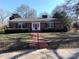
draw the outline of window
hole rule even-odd
[[[51,23],[51,27],[54,28],[54,23]]]
[[[22,23],[18,23],[18,28],[22,28]]]
[[[27,28],[28,24],[27,26],[27,23],[17,23],[17,28]]]
[[[23,28],[26,28],[27,27],[26,23],[22,23]]]
[[[49,22],[48,25],[49,28],[54,28],[54,23],[53,22]]]

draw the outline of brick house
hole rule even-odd
[[[55,18],[25,18],[27,19],[19,18],[14,18],[16,19],[9,20],[9,26],[8,30],[22,30],[35,31],[51,31],[49,30],[54,31],[60,31],[64,30],[65,26],[64,26],[63,22]]]

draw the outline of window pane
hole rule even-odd
[[[51,27],[54,28],[54,23],[51,23]]]

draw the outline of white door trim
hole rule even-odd
[[[32,22],[32,31],[40,31],[40,22]],[[33,25],[37,24],[37,29],[35,29],[35,26]]]

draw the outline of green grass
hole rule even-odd
[[[63,32],[64,33],[60,32],[56,32],[58,33],[47,33],[41,34],[43,33],[40,34],[43,38],[48,39],[56,39],[54,38],[58,39],[62,39],[70,37],[74,38],[72,37],[79,37],[79,32],[75,33],[71,33]]]
[[[0,40],[18,40],[16,39],[26,40],[31,39],[31,34],[29,33],[16,33],[14,34],[0,34]]]
[[[31,33],[16,33],[14,34],[0,34],[0,40],[15,40],[19,39],[24,40],[31,40],[31,36],[32,38]],[[71,37],[79,37],[79,33],[40,33],[40,37],[44,38],[45,39],[54,39],[55,38],[59,39]]]
[[[5,41],[5,43],[11,41],[12,43],[7,44],[9,45],[5,45],[5,49],[9,48],[10,50],[13,49],[11,50],[15,49],[13,50],[21,49],[29,44],[25,44],[29,41],[26,40],[31,40],[31,36],[32,38],[31,33],[16,33],[14,34],[0,34],[0,41]],[[44,38],[44,39],[53,40],[58,40],[63,38],[74,37],[79,37],[79,33],[67,33],[66,32],[64,33],[65,32],[61,33],[56,32],[58,33],[40,33],[40,36]],[[53,45],[49,45],[50,48],[59,47],[57,48],[62,48],[67,46],[72,47],[72,46],[77,47],[77,46],[79,43],[77,42],[76,41],[76,45],[72,42],[73,43],[61,44],[59,45],[61,46]],[[3,50],[3,49],[2,48],[2,50]]]

